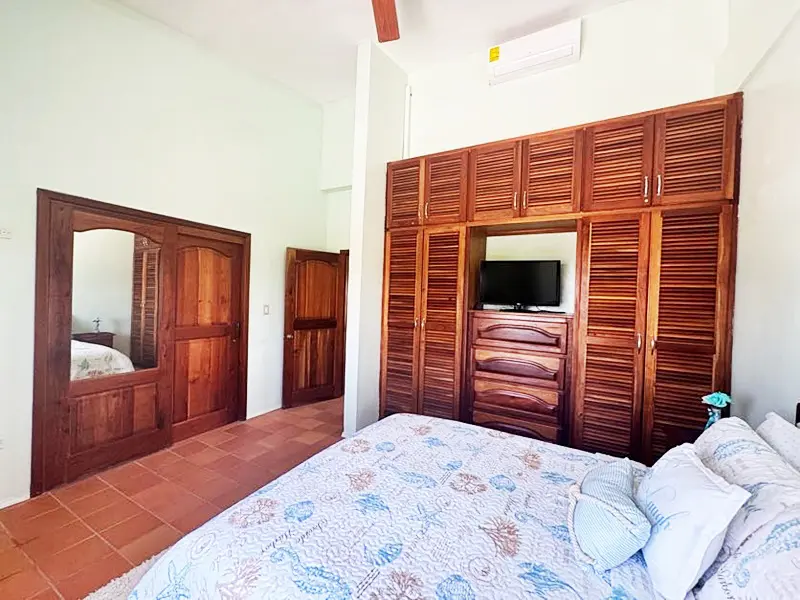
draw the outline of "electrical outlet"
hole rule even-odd
[[[263,307],[263,314],[265,315],[269,315],[270,313],[270,309],[269,305],[265,304]]]
[[[0,228],[0,239],[11,239],[12,237],[12,233],[10,229],[2,228]]]

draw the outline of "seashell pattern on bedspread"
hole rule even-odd
[[[566,526],[569,486],[593,466],[609,458],[455,422],[412,415],[394,415],[329,448],[258,491],[179,541],[159,559],[131,594],[130,600],[290,599],[445,600],[540,598],[545,600],[655,598],[641,553],[610,572],[599,574],[575,559]]]

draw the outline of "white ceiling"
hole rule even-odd
[[[376,39],[370,0],[117,0],[125,5],[191,37],[213,50],[264,76],[271,78],[319,102],[339,99],[352,93],[355,83],[356,44],[366,39]],[[617,0],[397,0],[401,40],[382,45],[388,54],[408,72],[464,54],[486,50],[491,45],[512,39],[621,1]]]

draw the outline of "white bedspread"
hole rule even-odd
[[[115,374],[133,372],[134,366],[129,357],[114,349],[101,345],[71,340],[71,381]]]
[[[292,599],[447,600],[540,598],[550,600],[570,599],[647,600],[655,597],[641,554],[602,576],[574,559],[566,523],[568,505],[567,488],[594,465],[611,459],[460,423],[410,415],[395,415],[326,450],[234,506],[183,539],[161,557],[130,596],[130,600]]]

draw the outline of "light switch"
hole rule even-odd
[[[10,230],[5,228],[0,228],[0,239],[10,239],[12,238],[12,234]]]
[[[269,315],[270,313],[270,309],[269,305],[265,304],[263,307],[263,314],[265,315]]]

